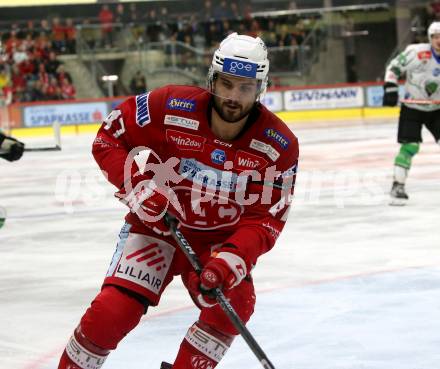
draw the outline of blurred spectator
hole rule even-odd
[[[292,32],[292,36],[296,39],[297,43],[297,44],[301,44],[306,36],[305,23],[303,19],[300,19],[295,22],[294,28]]]
[[[56,17],[55,16],[52,20],[52,30],[51,34],[52,46],[55,51],[59,53],[60,53],[64,52],[66,48],[65,39],[65,29],[60,18]]]
[[[12,103],[13,99],[13,91],[10,80],[8,83],[2,87],[0,89],[0,106],[6,106]]]
[[[10,77],[8,72],[5,66],[4,65],[0,65],[0,90],[3,90],[4,87],[10,84]]]
[[[20,102],[23,95],[27,83],[25,78],[20,72],[18,66],[14,64],[12,67],[11,75],[11,79],[13,98],[13,102]]]
[[[253,19],[250,24],[249,31],[246,33],[250,36],[255,37],[259,37],[261,34],[261,29],[259,23],[256,19]]]
[[[91,25],[90,19],[87,18],[82,21],[80,34],[81,38],[86,44],[89,48],[93,49],[96,46],[98,37],[97,33],[97,29]]]
[[[50,51],[49,54],[46,64],[46,70],[48,74],[54,75],[56,74],[59,66],[60,66],[61,62],[57,59],[57,55],[54,51]]]
[[[159,21],[166,24],[166,23],[170,21],[170,16],[168,12],[168,8],[164,6],[163,5],[160,9],[160,11],[158,17]]]
[[[28,50],[27,54],[27,58],[25,60],[18,64],[18,68],[19,68],[21,74],[28,77],[36,73],[37,69],[37,64],[35,60],[34,54]]]
[[[57,100],[61,99],[61,91],[58,82],[54,76],[50,76],[49,79],[49,83],[47,84],[43,84],[43,92],[45,96],[48,100]]]
[[[147,25],[146,33],[147,39],[150,42],[157,42],[160,40],[160,36],[162,32],[162,28],[161,23],[156,19],[158,19],[156,11],[153,7],[152,9],[150,9],[146,17],[145,21]]]
[[[42,64],[39,64],[38,75],[38,80],[41,82],[42,86],[45,86],[49,84],[49,75],[46,70],[46,67],[44,63],[40,63]]]
[[[32,93],[33,93],[31,102],[32,101],[38,101],[45,100],[45,96],[43,93],[43,85],[41,81],[40,80],[36,80],[34,81],[33,82],[33,86]]]
[[[430,23],[433,21],[439,21],[440,19],[440,0],[433,0],[427,4],[427,11],[429,19],[428,18],[428,23]]]
[[[130,14],[127,13],[122,3],[118,3],[116,8],[114,20],[115,23],[126,24],[128,24],[130,21]]]
[[[290,45],[288,45],[292,47],[289,50],[289,57],[288,61],[289,69],[290,70],[294,71],[298,69],[299,64],[298,55],[298,43],[296,38],[292,37],[290,41]]]
[[[64,79],[63,79],[61,83],[60,88],[61,99],[68,100],[74,99],[75,97],[76,92],[75,88],[71,82],[66,78]]]
[[[345,65],[346,75],[346,82],[356,82],[358,81],[356,61],[356,45],[354,31],[354,21],[352,17],[348,16],[348,14],[344,14],[344,21],[342,33],[342,36],[344,40]]]
[[[298,9],[298,7],[296,1],[292,0],[293,1],[290,1],[288,6],[288,10],[294,10]]]
[[[132,78],[130,82],[130,90],[131,94],[136,95],[142,94],[142,93],[146,92],[147,88],[146,79],[145,77],[139,69]]]
[[[65,27],[66,51],[71,54],[74,54],[76,51],[76,28],[73,22],[72,18],[67,18]]]
[[[219,1],[221,2],[214,8],[213,15],[216,20],[229,19],[233,18],[233,14],[229,6],[228,7],[228,2],[224,0]]]
[[[206,46],[209,50],[210,49],[218,44],[222,38],[222,34],[220,33],[218,29],[217,22],[212,21],[207,24],[206,39]]]
[[[142,22],[141,21],[138,13],[137,8],[135,3],[131,3],[129,6],[129,19],[131,27],[131,31],[134,39],[136,42],[141,43],[144,41],[144,35],[145,29]]]
[[[44,35],[40,34],[40,35],[36,41],[35,46],[34,52],[35,58],[36,60],[41,62],[41,61],[45,60],[49,57],[50,47],[50,42]]]
[[[21,41],[17,36],[17,32],[15,31],[11,31],[10,35],[6,42],[5,43],[5,52],[10,55],[12,55],[13,54],[15,50],[17,50],[21,43]]]
[[[56,77],[60,85],[62,85],[64,81],[65,80],[66,80],[70,83],[72,83],[72,79],[70,73],[66,72],[63,64],[60,64],[57,69],[56,73]]]
[[[262,33],[262,37],[267,47],[273,47],[277,46],[277,34],[276,30],[275,23],[272,19],[269,19],[266,28]]]
[[[233,32],[232,27],[231,29],[230,21],[225,19],[221,22],[222,34],[221,39],[222,37],[222,39],[227,37],[229,34]]]
[[[210,21],[214,18],[212,4],[211,0],[204,0],[203,6],[201,12],[201,16],[200,18],[204,21]]]
[[[26,33],[24,39],[23,39],[21,44],[24,45],[24,48],[26,51],[31,50],[35,47],[35,40],[31,33]]]
[[[35,24],[33,20],[28,20],[26,26],[26,34],[31,35],[31,38],[34,39],[38,36],[38,32],[35,28]]]
[[[132,23],[136,24],[140,22],[139,15],[136,5],[136,3],[130,3],[129,6],[129,21]]]
[[[230,8],[231,14],[232,19],[241,19],[242,17],[242,16],[237,3],[234,1],[233,0],[230,4]]]
[[[195,65],[194,55],[190,50],[189,48],[193,47],[193,41],[192,34],[188,32],[185,32],[183,38],[183,43],[188,47],[184,49],[183,49],[181,54],[180,57],[179,67],[184,69],[187,70],[191,70]]]
[[[18,65],[19,64],[24,61],[27,60],[27,54],[24,43],[23,45],[21,42],[18,47],[14,47],[13,50],[13,55],[12,59],[14,63]]]
[[[49,23],[47,19],[42,19],[40,22],[39,33],[44,35],[45,36],[49,39],[52,32],[51,28],[50,27]]]
[[[243,11],[244,19],[251,20],[249,19],[253,19],[252,12],[252,6],[249,4],[245,4],[243,7]]]
[[[102,5],[101,9],[98,15],[99,20],[101,25],[101,28],[103,44],[107,49],[113,46],[113,26],[112,24],[114,20],[114,16],[108,5]]]
[[[283,24],[280,28],[278,33],[277,34],[277,46],[280,47],[288,46],[291,44],[291,40],[292,36],[289,32],[288,30],[288,26],[285,24]]]

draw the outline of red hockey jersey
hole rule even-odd
[[[110,182],[120,189],[127,179],[124,175],[124,164],[130,151],[138,146],[149,147],[164,163],[171,158],[177,158],[174,170],[181,177],[178,181],[170,177],[167,183],[179,200],[183,212],[178,216],[184,234],[195,250],[208,250],[214,246],[229,243],[234,244],[240,251],[248,265],[255,264],[258,257],[272,248],[286,221],[294,186],[298,159],[298,142],[296,137],[282,121],[262,105],[258,103],[251,113],[245,128],[238,138],[228,142],[217,138],[210,129],[211,94],[207,90],[196,87],[170,85],[130,98],[116,108],[103,123],[93,144],[94,157]],[[133,225],[132,231],[143,233],[149,232],[134,214],[128,213],[126,220]]]

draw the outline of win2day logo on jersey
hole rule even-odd
[[[187,99],[177,98],[170,97],[167,101],[167,107],[172,110],[179,110],[189,112],[194,112],[196,107],[196,103],[195,100],[191,99]]]
[[[206,138],[200,136],[194,135],[188,133],[175,130],[168,129],[166,132],[166,137],[167,141],[174,144],[179,150],[183,150],[202,151],[206,140]]]

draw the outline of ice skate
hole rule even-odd
[[[409,198],[405,191],[405,189],[404,184],[394,181],[392,187],[390,194],[391,198],[390,203],[390,205],[395,206],[401,206],[406,205],[407,202]]]

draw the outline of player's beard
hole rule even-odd
[[[222,120],[228,123],[235,123],[241,120],[247,116],[250,112],[253,106],[251,103],[247,108],[237,102],[232,101],[215,95],[213,95],[213,107]]]

